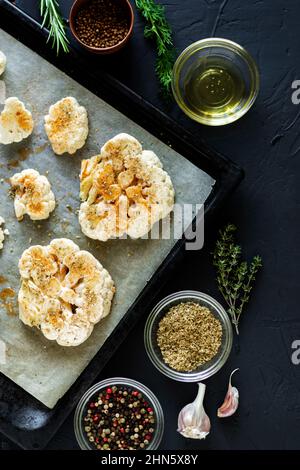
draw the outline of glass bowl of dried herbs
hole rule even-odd
[[[154,366],[163,374],[175,380],[186,382],[199,382],[215,374],[225,364],[231,351],[233,335],[230,319],[222,306],[214,299],[208,295],[197,291],[181,291],[170,295],[162,300],[154,307],[147,320],[144,332],[144,340],[147,353]]]
[[[161,405],[151,390],[139,382],[128,378],[115,377],[106,379],[94,385],[83,395],[76,408],[74,419],[74,428],[77,441],[82,450],[106,450],[110,451],[119,450],[155,450],[159,447],[164,431],[164,417]]]

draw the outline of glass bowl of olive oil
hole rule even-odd
[[[218,38],[208,38],[194,43],[187,47],[179,56],[174,65],[172,81],[172,88],[175,99],[182,110],[191,118],[203,124],[214,126],[219,126],[231,123],[243,116],[251,107],[255,101],[259,90],[259,74],[255,61],[243,47],[230,40]]]

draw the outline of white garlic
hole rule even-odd
[[[235,372],[239,370],[240,369],[235,369],[230,375],[229,381],[228,390],[223,403],[221,407],[218,408],[217,414],[219,418],[223,418],[231,416],[235,413],[238,407],[239,401],[239,393],[236,387],[233,387],[231,383],[232,376]]]
[[[183,436],[187,438],[198,439],[203,439],[209,434],[211,427],[210,420],[205,411],[203,406],[203,402],[206,386],[202,383],[198,383],[198,393],[195,401],[187,405],[183,408],[179,414],[178,419],[178,432]]]

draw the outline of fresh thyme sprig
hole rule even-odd
[[[47,42],[52,38],[52,47],[56,49],[57,56],[59,53],[61,47],[65,53],[69,52],[68,44],[69,42],[66,33],[64,22],[59,10],[59,4],[57,0],[40,0],[40,13],[43,19],[42,26],[40,27],[46,27],[49,31]]]
[[[248,302],[250,297],[250,293],[253,287],[257,272],[262,265],[262,261],[260,256],[254,256],[249,266],[246,261],[241,261],[242,252],[241,247],[235,243],[234,234],[236,231],[236,227],[229,223],[224,229],[220,231],[220,237],[216,244],[213,254],[213,263],[217,271],[217,281],[218,287],[225,300],[228,305],[228,312],[230,315],[237,334],[239,334],[239,320],[245,306]]]
[[[136,6],[148,23],[144,30],[144,36],[147,38],[151,38],[155,40],[157,49],[156,72],[161,85],[162,89],[167,95],[170,94],[172,75],[172,71],[175,58],[175,49],[173,45],[172,34],[171,28],[166,18],[164,6],[158,4],[153,0],[135,0]]]

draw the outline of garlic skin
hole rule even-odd
[[[187,438],[196,439],[203,439],[209,434],[211,427],[210,420],[205,411],[203,405],[203,401],[205,393],[206,386],[202,383],[198,383],[198,393],[195,401],[187,405],[183,408],[179,414],[178,419],[178,432],[183,436]]]
[[[236,411],[238,407],[239,403],[239,393],[237,388],[232,386],[231,382],[232,376],[235,372],[239,370],[240,369],[235,369],[230,375],[228,389],[227,393],[224,400],[223,404],[218,408],[217,415],[220,418],[224,418],[232,416]]]

